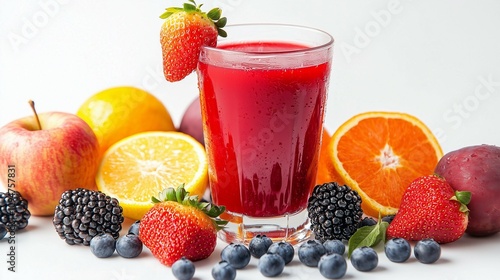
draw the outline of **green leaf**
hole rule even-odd
[[[380,242],[385,240],[386,233],[387,227],[390,225],[386,222],[382,222],[379,217],[377,224],[372,226],[365,226],[358,229],[351,237],[348,242],[348,258],[350,257],[352,252],[357,248],[365,246],[373,247],[380,243]]]
[[[460,211],[464,213],[467,213],[469,210],[467,206],[467,204],[469,204],[471,200],[471,192],[465,191],[455,191],[455,195],[449,200],[454,200],[459,202],[460,204],[459,212]]]
[[[164,13],[160,15],[161,20],[162,19],[165,19],[172,15],[173,14],[178,12],[183,11],[183,8],[179,7],[168,7],[170,8],[166,8]]]
[[[471,200],[471,192],[467,191],[456,191],[455,194],[456,199],[461,203],[465,205],[469,204]]]
[[[212,8],[207,14],[207,16],[211,19],[215,21],[220,19],[222,12],[223,11],[219,8]]]
[[[222,226],[223,226],[227,225],[228,221],[219,219],[215,219],[216,224]]]
[[[219,28],[223,28],[227,23],[227,18],[225,17],[220,18],[216,23],[215,21],[215,25]]]
[[[218,35],[221,37],[225,38],[227,37],[227,33],[226,31],[222,29],[218,29],[217,32],[218,30]]]
[[[212,205],[212,207],[208,210],[207,215],[214,218],[219,216],[220,215],[225,211],[225,207],[224,206],[220,206]]]
[[[380,241],[385,242],[386,238],[386,235],[387,229],[389,225],[389,223],[387,222],[383,222],[383,220],[380,224],[380,237],[381,235]]]
[[[172,15],[173,13],[174,12],[167,11],[162,14],[160,16],[161,19],[165,19]]]
[[[185,190],[185,184],[180,184],[177,188],[170,187],[163,189],[159,194],[157,199],[154,195],[151,199],[152,203],[158,203],[166,201],[171,201],[179,203],[185,206],[193,207],[200,210],[214,221],[214,224],[217,230],[223,229],[228,222],[217,217],[225,211],[225,207],[212,204],[208,202],[203,202],[198,199],[198,195],[194,195],[190,196],[188,191]]]
[[[199,205],[199,209],[203,210],[208,208],[211,204],[207,202],[201,202]]]
[[[215,224],[217,231],[222,229],[227,225],[228,221],[223,220],[219,219],[214,219]]]
[[[176,201],[180,203],[182,203],[186,197],[189,193],[184,189],[185,184],[183,183],[177,187],[176,194]]]
[[[185,199],[188,199],[193,201],[197,203],[198,204],[200,200],[199,201],[198,195],[194,195],[190,196],[188,191]]]
[[[166,192],[164,199],[164,200],[169,201],[176,201],[176,192],[174,188],[169,188],[165,190]]]
[[[348,242],[348,256],[349,258],[351,254],[356,248],[366,246],[370,246],[375,243],[376,240],[379,233],[379,231],[377,225],[372,225],[374,226],[365,226],[358,229],[350,238]]]
[[[209,216],[214,218],[220,215],[221,213],[219,209],[217,208],[219,207],[214,206],[212,207],[205,213]]]
[[[185,11],[196,11],[197,8],[196,5],[195,5],[188,3],[184,3],[183,6]]]

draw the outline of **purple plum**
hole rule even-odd
[[[436,174],[444,178],[455,190],[471,192],[471,200],[468,205],[469,211],[469,221],[466,233],[475,236],[487,236],[495,233],[500,232],[500,147],[486,144],[466,147],[448,153],[443,156],[438,163],[435,170]]]
[[[193,100],[184,113],[178,130],[191,136],[202,144],[204,144],[203,124],[202,120],[200,102],[199,96]]]

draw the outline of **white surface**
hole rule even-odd
[[[88,246],[69,246],[56,234],[50,218],[41,218],[33,217],[28,228],[16,235],[17,263],[15,273],[8,271],[8,264],[0,261],[0,279],[80,279],[84,280],[93,279],[106,280],[175,279],[169,268],[163,265],[152,256],[149,250],[145,249],[140,256],[134,259],[126,259],[119,256],[115,253],[110,259],[98,259],[90,251]],[[390,262],[386,257],[381,246],[376,247],[379,257],[379,263],[377,268],[370,272],[357,272],[349,262],[346,275],[343,279],[371,279],[375,280],[400,279],[453,280],[478,279],[494,279],[493,275],[497,274],[498,260],[498,251],[500,247],[500,234],[486,238],[473,238],[466,236],[460,240],[453,243],[442,245],[442,252],[440,260],[433,264],[423,264],[417,261],[413,254],[407,262],[400,264]],[[301,264],[296,253],[293,261],[285,267],[284,272],[277,279],[295,280],[324,279],[317,268],[312,268]],[[219,241],[216,249],[210,258],[195,263],[196,269],[194,280],[200,280],[211,279],[211,267],[220,260],[220,253],[226,244]],[[257,269],[257,259],[252,258],[250,263],[246,268],[237,271],[237,279],[246,280],[265,279]],[[9,252],[7,241],[2,239],[0,246],[1,261]],[[127,220],[124,224],[124,232],[133,221]]]
[[[205,8],[221,6],[230,23],[259,22],[276,22],[306,25],[326,30],[335,37],[335,54],[326,122],[326,127],[332,132],[344,121],[355,114],[371,110],[398,111],[410,113],[424,121],[438,137],[445,153],[464,146],[486,143],[500,145],[500,132],[498,128],[500,101],[500,35],[498,31],[500,6],[498,1],[364,1],[323,1],[205,0]],[[31,113],[27,100],[35,100],[38,111],[58,111],[75,112],[81,103],[91,95],[106,88],[121,85],[133,85],[150,91],[163,101],[178,125],[185,108],[197,94],[195,74],[176,84],[166,82],[163,77],[158,33],[162,22],[158,17],[167,6],[180,5],[183,1],[62,1],[51,0],[25,1],[3,0],[0,4],[0,126]],[[134,261],[117,257],[106,260],[95,259],[86,247],[70,247],[57,237],[49,218],[32,218],[29,229],[18,234],[18,273],[8,272],[6,261],[0,261],[0,279],[64,278],[73,279],[161,279],[172,277],[169,270],[147,253]],[[500,248],[500,235],[484,239],[466,238],[443,247],[443,259],[435,265],[423,265],[413,259],[407,264],[392,264],[380,253],[380,266],[375,272],[359,273],[349,266],[345,279],[451,279],[455,280],[489,278],[497,264],[498,258],[495,254]],[[298,264],[298,258],[286,268],[282,279],[309,279],[320,276],[317,271]],[[211,259],[197,263],[196,279],[211,279],[210,270],[224,244],[220,243]],[[238,272],[238,279],[262,279],[256,268],[256,262],[252,261],[251,267]],[[5,260],[9,244],[0,241],[0,260]]]

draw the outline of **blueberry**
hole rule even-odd
[[[364,272],[370,271],[376,268],[378,264],[378,256],[376,252],[372,247],[364,246],[354,249],[350,257],[351,263],[356,270]]]
[[[140,220],[137,220],[137,221],[133,223],[130,227],[128,231],[129,234],[134,234],[138,236],[139,234],[139,232]]]
[[[141,241],[137,235],[133,234],[128,234],[126,235],[121,237],[117,240],[116,245],[116,250],[119,255],[126,258],[132,258],[136,257],[142,252],[143,246],[142,242]]]
[[[283,271],[285,266],[285,262],[282,257],[278,254],[271,253],[267,253],[262,256],[261,257],[258,262],[258,268],[262,275],[263,275],[267,277],[274,277],[280,275]]]
[[[269,248],[273,243],[273,242],[270,238],[265,235],[255,235],[251,240],[248,247],[252,256],[256,257],[254,258],[259,258],[267,252]]]
[[[367,217],[363,218],[360,222],[359,227],[368,226],[372,226],[377,224],[377,221],[371,217]]]
[[[393,220],[395,216],[396,215],[388,215],[383,217],[382,216],[382,221],[385,222],[389,223],[390,224]]]
[[[221,261],[213,267],[211,273],[214,280],[234,280],[236,276],[236,269],[226,261]]]
[[[345,259],[342,255],[335,253],[327,254],[322,256],[318,264],[319,272],[320,270],[321,275],[328,279],[339,279],[343,277],[346,273],[347,267],[347,263]]]
[[[323,244],[326,254],[336,253],[340,255],[343,255],[345,251],[345,245],[342,241],[338,240],[326,240]]]
[[[90,242],[90,247],[91,251],[96,257],[101,258],[107,258],[113,255],[114,252],[116,247],[116,241],[112,235],[108,233],[102,233],[93,237]]]
[[[293,247],[290,243],[282,241],[276,243],[274,243],[269,247],[268,252],[271,253],[276,253],[280,255],[283,259],[285,261],[285,265],[291,262],[293,259],[295,251]]]
[[[6,226],[4,224],[0,223],[0,240],[1,240],[6,236],[7,232]]]
[[[231,243],[222,250],[221,255],[221,259],[231,264],[234,268],[239,269],[246,267],[250,261],[251,255],[249,249],[242,244],[238,243]]]
[[[441,250],[440,246],[437,242],[432,239],[424,239],[416,243],[414,250],[414,254],[418,261],[425,264],[430,264],[435,262],[439,259],[441,254]]]
[[[401,263],[407,261],[409,258],[411,254],[411,247],[408,241],[402,238],[395,238],[388,240],[385,245],[385,253],[388,259],[393,262],[397,263]]]
[[[193,278],[195,271],[195,267],[193,263],[188,259],[184,257],[181,258],[172,264],[172,272],[175,277],[179,280],[189,280]]]
[[[298,256],[300,261],[304,264],[311,267],[317,267],[320,259],[326,252],[326,251],[323,245],[317,240],[309,240],[304,243],[301,244],[298,250]]]

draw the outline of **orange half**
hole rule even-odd
[[[331,174],[338,174],[344,182],[359,193],[362,199],[362,207],[365,214],[372,216],[396,214],[404,192],[409,184],[415,179],[420,176],[432,174],[438,161],[444,155],[436,138],[427,126],[417,118],[409,114],[394,112],[366,112],[353,117],[340,126],[329,141],[328,148],[329,159],[326,164]]]

